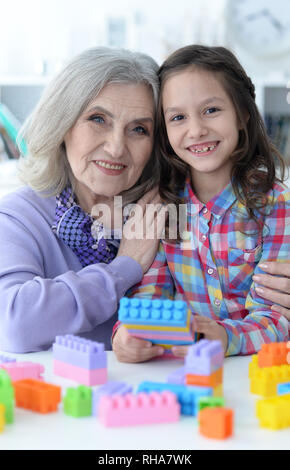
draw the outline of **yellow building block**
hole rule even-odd
[[[249,377],[250,379],[254,377],[257,371],[261,369],[260,368],[258,364],[258,354],[254,355],[253,354],[251,362],[249,364]]]
[[[2,432],[4,428],[5,422],[5,408],[3,404],[0,404],[0,432]]]
[[[271,398],[260,400],[256,403],[256,414],[260,422],[261,427],[267,428],[273,430],[284,429],[282,428],[290,427],[290,394],[285,395],[281,395]]]
[[[258,370],[256,370],[250,381],[250,392],[254,394],[260,395],[264,397],[269,397],[277,395],[277,385],[281,383],[285,383],[290,382],[290,365],[283,365],[281,366],[277,366],[261,368]]]
[[[213,396],[216,397],[222,397],[223,395],[223,384],[219,384],[219,385],[213,388]]]

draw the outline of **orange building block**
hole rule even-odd
[[[276,343],[263,344],[260,351],[258,353],[258,365],[260,368],[265,367],[278,366],[287,364],[287,354],[290,350],[290,342]]]
[[[41,381],[33,379],[27,379],[25,380],[17,381],[13,384],[15,392],[15,400],[16,406],[32,410],[41,413],[47,413],[57,411],[58,405],[61,400],[61,387]]]
[[[198,415],[199,423],[199,430],[202,435],[209,438],[218,439],[225,439],[233,435],[233,410],[231,409],[220,407],[212,408],[208,407],[201,410]]]
[[[186,384],[189,385],[197,385],[211,387],[216,387],[221,384],[222,384],[223,380],[223,367],[221,367],[221,368],[209,375],[202,375],[186,374]]]

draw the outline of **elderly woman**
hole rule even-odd
[[[108,223],[111,230],[92,216],[102,212],[104,207],[113,208],[115,195],[121,195],[123,204],[138,201],[146,214],[146,203],[158,201],[157,189],[159,173],[153,150],[153,143],[158,85],[156,75],[157,65],[148,55],[104,48],[96,48],[84,52],[69,63],[48,87],[35,110],[24,126],[22,134],[27,144],[28,154],[20,163],[20,175],[26,186],[2,199],[0,206],[0,350],[20,353],[45,349],[50,347],[56,335],[77,334],[105,343],[108,349],[119,300],[131,286],[140,281],[154,259],[158,244],[158,233],[154,240],[121,239],[115,229],[121,229],[113,214]],[[150,352],[151,357],[155,355],[154,347]]]

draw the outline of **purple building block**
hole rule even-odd
[[[13,358],[0,354],[0,364],[7,363],[13,363],[17,361],[15,360],[17,359]]]
[[[185,358],[185,374],[205,375],[209,375],[211,374],[223,366],[224,360],[224,352],[221,341],[212,341],[203,339],[188,348],[188,352]]]
[[[94,416],[98,416],[98,406],[100,399],[102,396],[118,394],[119,395],[124,395],[132,392],[133,391],[133,387],[123,382],[113,382],[113,381],[107,383],[96,390],[92,390],[92,413]]]
[[[185,385],[185,368],[183,367],[176,370],[169,374],[167,378],[167,382],[170,383],[176,384]]]
[[[53,345],[53,357],[55,360],[88,370],[105,369],[107,366],[107,355],[103,343],[98,343],[81,337],[70,335],[66,335],[64,336],[57,336]]]

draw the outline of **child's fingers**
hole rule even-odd
[[[284,316],[290,321],[290,310],[286,308],[279,305],[273,305],[271,308],[273,312],[277,312]]]
[[[171,349],[172,352],[174,356],[180,358],[184,358],[187,354],[188,350],[188,346],[173,346]]]

